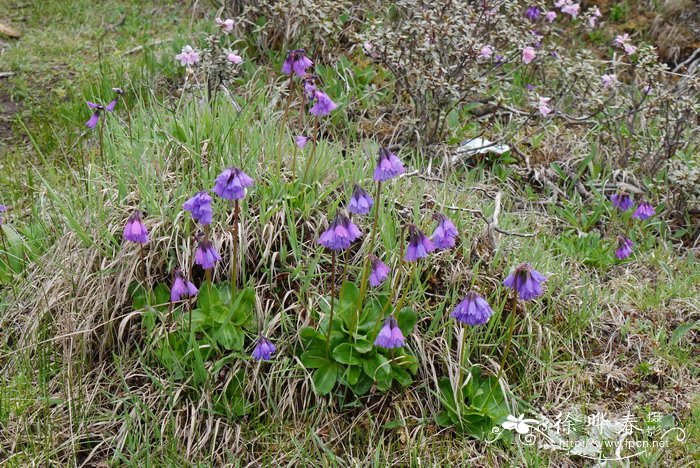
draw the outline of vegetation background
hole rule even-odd
[[[521,322],[513,341],[513,366],[506,380],[513,406],[550,416],[574,409],[619,415],[631,412],[640,420],[655,412],[664,415],[664,424],[684,428],[686,440],[646,451],[632,462],[646,467],[671,462],[688,467],[700,461],[700,407],[699,388],[700,296],[697,114],[691,112],[668,157],[653,168],[633,157],[623,167],[624,149],[613,136],[629,135],[619,119],[581,131],[561,117],[531,127],[473,107],[446,114],[444,132],[413,132],[421,124],[392,70],[363,53],[360,38],[387,7],[383,2],[283,2],[0,0],[0,22],[20,33],[0,32],[0,202],[12,207],[2,227],[6,243],[0,250],[0,461],[6,466],[55,465],[63,466],[224,464],[411,465],[580,466],[594,462],[577,454],[511,443],[486,444],[434,421],[441,408],[435,385],[439,377],[456,378],[461,329],[447,318],[456,301],[476,281],[497,313],[487,327],[468,336],[469,362],[493,373],[504,345],[502,277],[518,262],[528,260],[550,276],[545,295]],[[355,398],[317,396],[310,375],[298,363],[299,330],[315,321],[329,287],[328,258],[314,242],[326,218],[372,166],[379,144],[399,147],[410,172],[392,192],[397,218],[381,219],[381,237],[389,253],[398,251],[399,220],[420,219],[420,213],[435,209],[448,212],[463,233],[457,249],[439,255],[422,274],[411,278],[410,301],[419,316],[409,342],[420,364],[412,386]],[[259,181],[246,221],[245,268],[257,296],[255,311],[278,346],[278,358],[262,366],[241,355],[229,354],[206,363],[204,382],[178,377],[154,357],[156,347],[128,290],[139,273],[139,252],[119,246],[120,231],[133,205],[146,210],[153,239],[145,264],[157,282],[165,282],[183,250],[182,200],[211,182],[224,166],[236,162]],[[630,33],[637,44],[653,44],[671,72],[698,76],[700,9],[693,1],[598,1],[583,2],[601,8],[603,28],[568,38],[592,51],[592,60],[605,57],[616,34]],[[289,162],[295,152],[290,136],[279,138],[283,92],[279,69],[288,47],[307,47],[318,64],[317,72],[340,108],[326,125],[306,191],[290,192]],[[183,70],[172,57],[214,27],[215,16],[237,18],[244,63],[232,83],[233,96],[219,95],[217,114],[188,101]],[[618,188],[634,188],[655,202],[659,215],[633,230],[635,252],[631,262],[616,261],[610,233],[626,224],[606,200]],[[126,107],[119,110],[100,150],[95,135],[85,130],[86,100],[107,100],[116,85],[127,90]],[[449,165],[461,141],[478,136],[513,145],[514,151]],[[679,91],[666,99],[697,107],[699,96]],[[521,88],[507,88],[507,99],[525,104]],[[232,240],[220,223],[222,250]],[[487,230],[496,211],[500,233]],[[351,265],[361,265],[360,249],[352,251]],[[647,125],[649,135],[661,135],[666,130]],[[673,76],[663,86],[677,90]]]

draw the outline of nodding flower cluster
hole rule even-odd
[[[433,219],[438,223],[431,237],[426,236],[415,224],[406,225],[409,240],[403,257],[399,261],[416,262],[436,251],[451,249],[455,246],[459,231],[453,222],[442,213],[435,213]],[[362,236],[360,229],[348,216],[338,212],[328,228],[318,237],[318,243],[335,253],[350,248],[353,242]],[[547,278],[526,262],[517,267],[505,280],[503,284],[514,291],[515,296],[527,301],[541,295],[543,291],[542,285]],[[460,323],[472,326],[484,325],[494,312],[484,298],[475,291],[469,291],[466,296],[454,309],[451,316]],[[405,172],[404,165],[398,157],[386,148],[380,148],[378,159],[373,176],[379,193],[380,184],[397,177]],[[388,314],[374,342],[375,346],[390,349],[398,348],[405,345],[405,336],[393,314]],[[379,218],[377,210],[381,207],[380,200],[373,200],[365,190],[355,183],[347,208],[348,212],[359,215],[368,215],[374,207],[375,220]],[[367,258],[369,269],[368,284],[372,287],[379,287],[386,281],[391,272],[390,267],[371,251]]]
[[[315,82],[315,78],[312,71],[314,65],[312,60],[307,57],[305,49],[297,49],[295,50],[288,50],[286,59],[284,61],[281,69],[282,73],[288,75],[292,84],[292,76],[297,76],[303,80],[305,96],[312,105],[309,110],[309,113],[317,118],[329,115],[337,106],[327,94],[317,88]],[[301,148],[305,147],[308,138],[299,136],[296,141],[297,146]]]
[[[613,207],[622,212],[626,212],[636,207],[630,194],[622,190],[611,195],[610,200]],[[623,260],[629,257],[632,253],[634,243],[624,235],[617,235],[617,247],[615,251],[615,255],[619,260]],[[655,208],[647,201],[643,200],[636,208],[630,217],[639,220],[645,220],[650,218],[656,214]]]
[[[212,270],[221,257],[209,236],[209,227],[213,219],[212,197],[208,191],[204,190],[197,193],[183,203],[183,210],[190,213],[193,222],[204,229],[196,233],[194,237],[196,245],[194,253],[194,263],[207,272]],[[248,187],[254,185],[254,180],[239,168],[229,166],[216,179],[214,186],[211,191],[223,199],[228,201],[232,200],[237,202],[246,196]],[[198,288],[186,278],[181,268],[177,267],[173,271],[173,278],[170,290],[170,298],[172,303],[197,296]],[[126,222],[124,229],[124,237],[126,241],[143,245],[149,242],[148,231],[141,217],[142,213],[138,210],[134,210]],[[268,360],[275,351],[275,347],[268,339],[261,335],[257,342],[252,355],[255,360]],[[211,279],[208,273],[207,278]]]

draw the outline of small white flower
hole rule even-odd
[[[503,428],[510,431],[515,430],[520,434],[525,434],[529,433],[530,429],[534,425],[538,425],[539,421],[532,419],[525,419],[522,413],[517,419],[515,416],[509,415],[507,417],[507,421],[503,422],[502,425]]]

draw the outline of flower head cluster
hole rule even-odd
[[[389,349],[399,348],[405,345],[405,339],[401,331],[395,318],[391,314],[385,321],[383,326],[377,336],[374,343],[377,346]]]
[[[337,108],[337,105],[332,101],[328,95],[321,91],[316,88],[313,92],[313,97],[314,105],[310,108],[309,112],[316,117],[320,117],[328,115],[332,111]]]
[[[198,294],[198,290],[195,285],[184,278],[181,268],[176,268],[173,273],[173,281],[171,286],[170,295],[171,302],[178,302],[184,297],[194,297]]]
[[[577,3],[575,3],[571,0],[556,0],[554,4],[558,8],[559,8],[561,12],[569,15],[575,19],[578,15],[580,11],[580,5]]]
[[[221,31],[226,34],[230,33],[233,30],[234,26],[234,21],[233,19],[229,19],[223,20],[222,19],[217,17],[215,20],[216,24],[220,27]]]
[[[213,212],[211,204],[212,198],[207,191],[201,191],[183,203],[183,209],[191,213],[192,218],[201,225],[207,225],[212,222]]]
[[[488,59],[490,59],[493,55],[494,51],[492,46],[488,45],[485,45],[481,47],[479,54],[479,58]]]
[[[198,241],[197,248],[195,252],[195,263],[203,268],[201,269],[208,270],[214,268],[217,261],[222,260],[216,249],[208,239],[203,238]]]
[[[517,292],[520,297],[524,300],[529,300],[541,295],[543,291],[541,285],[548,279],[537,271],[528,263],[522,263],[504,280],[503,284]]]
[[[619,235],[617,238],[617,248],[615,254],[618,259],[622,260],[630,256],[632,252],[633,242],[629,239],[623,236]]]
[[[245,197],[246,193],[246,188],[254,184],[253,179],[240,169],[233,167],[224,170],[217,178],[215,182],[215,185],[212,191],[222,198],[229,200],[239,200]]]
[[[243,62],[243,58],[239,55],[233,52],[229,52],[226,57],[228,61],[236,65],[240,64]]]
[[[369,194],[363,189],[359,185],[355,185],[353,191],[350,201],[348,205],[348,211],[352,213],[361,215],[368,214],[373,204],[373,200]]]
[[[382,147],[379,150],[379,154],[378,163],[375,169],[373,177],[374,181],[385,181],[396,177],[404,173],[405,169],[403,164],[396,155],[386,148]]]
[[[522,51],[522,59],[525,64],[528,64],[532,62],[536,57],[536,52],[534,48],[530,46],[526,46]]]
[[[124,239],[130,242],[143,244],[149,242],[148,231],[141,219],[141,212],[135,209],[128,219],[123,231]]]
[[[474,291],[470,291],[466,296],[455,308],[451,314],[451,316],[460,322],[472,326],[481,325],[486,323],[493,313],[493,311],[488,304],[485,299]]]
[[[608,89],[616,87],[619,83],[619,82],[616,75],[614,74],[605,74],[601,76],[601,81],[603,88]]]
[[[416,226],[412,224],[408,226],[409,234],[409,243],[404,257],[406,261],[416,261],[421,258],[427,257],[429,253],[433,252],[436,248],[432,241],[421,232]]]
[[[555,11],[548,11],[545,16],[547,22],[551,23],[555,20],[557,15]]]
[[[602,14],[597,6],[594,6],[590,11],[590,17],[589,15],[588,21],[589,27],[593,28],[597,26],[597,22],[600,17],[602,17]]]
[[[256,360],[270,360],[272,355],[276,352],[276,347],[270,340],[263,336],[260,336],[256,342],[256,346],[252,353],[252,357]]]
[[[437,220],[438,224],[432,235],[431,240],[437,250],[445,250],[454,247],[456,238],[459,233],[455,225],[447,217],[437,212],[433,217]]]
[[[635,53],[637,49],[635,46],[629,43],[630,37],[629,39],[629,34],[626,33],[622,35],[617,35],[614,41],[614,44],[619,47],[622,47],[627,55],[631,55]]]
[[[182,53],[176,55],[175,59],[179,61],[182,66],[191,66],[197,64],[200,60],[200,53],[194,49],[189,45],[183,46]]]
[[[318,238],[318,243],[331,250],[337,251],[347,249],[356,240],[362,236],[362,234],[358,227],[346,216],[342,214],[337,214],[334,220],[323,234]]]
[[[626,192],[621,192],[609,196],[613,206],[618,209],[622,211],[627,211],[633,207],[634,203],[630,197]]]
[[[300,77],[304,77],[307,73],[307,69],[311,67],[313,63],[306,55],[306,51],[303,49],[299,49],[295,50],[288,50],[287,55],[282,67],[282,73],[289,75],[295,74]]]
[[[388,277],[390,270],[388,266],[377,257],[373,255],[370,255],[371,275],[370,273],[369,282],[370,286],[375,287],[380,286]]]
[[[552,110],[549,106],[549,101],[552,99],[547,97],[543,97],[539,96],[537,106],[538,110],[543,117],[547,117],[552,111]]]
[[[525,13],[525,17],[531,21],[536,21],[539,17],[541,13],[539,7],[535,6],[530,6],[526,9]]]
[[[649,203],[643,200],[639,205],[632,215],[632,217],[640,220],[644,220],[650,218],[656,213],[654,207]]]
[[[310,139],[310,138],[307,137],[302,135],[299,135],[295,137],[295,142],[296,146],[300,149],[302,149],[306,146]]]

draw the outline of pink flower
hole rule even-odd
[[[241,56],[234,53],[229,53],[227,56],[227,60],[234,64],[238,64],[242,63],[243,60]]]
[[[522,54],[522,59],[525,64],[529,64],[530,63],[534,60],[536,56],[536,52],[534,48],[529,46],[528,46],[523,49]]]
[[[367,52],[371,52],[373,50],[374,46],[369,42],[365,42],[363,45],[363,49]]]
[[[488,59],[492,57],[493,53],[493,48],[489,45],[484,45],[480,50],[479,58],[481,58]]]
[[[616,86],[619,82],[615,74],[606,74],[601,76],[601,80],[602,82],[603,88],[612,88]]]
[[[620,46],[624,46],[625,43],[629,41],[629,34],[626,33],[622,35],[617,35],[614,41],[615,45]]]
[[[187,66],[194,65],[199,62],[200,58],[199,52],[193,49],[190,45],[187,45],[183,48],[181,53],[176,55],[175,59],[179,61],[182,66]]]
[[[652,89],[651,85],[646,85],[643,89],[644,94],[649,95],[653,94],[653,87]]]
[[[543,97],[539,97],[538,103],[537,106],[540,113],[543,117],[547,117],[552,111],[548,104],[551,99],[552,98]]]
[[[230,33],[233,29],[234,25],[234,21],[231,19],[221,20],[220,18],[216,18],[215,20],[217,25],[221,28],[222,32],[226,33]]]
[[[579,4],[569,3],[562,8],[561,7],[561,12],[564,13],[569,14],[572,18],[576,18],[579,14],[580,6]]]
[[[548,11],[545,16],[547,21],[550,23],[554,22],[555,19],[557,15],[556,16],[556,12],[552,11]]]
[[[624,47],[625,52],[627,55],[631,55],[635,53],[637,49],[636,47],[630,44],[625,44]]]
[[[590,28],[596,27],[597,20],[602,16],[601,12],[597,6],[596,6],[591,9],[591,15],[588,19],[588,23]]]

